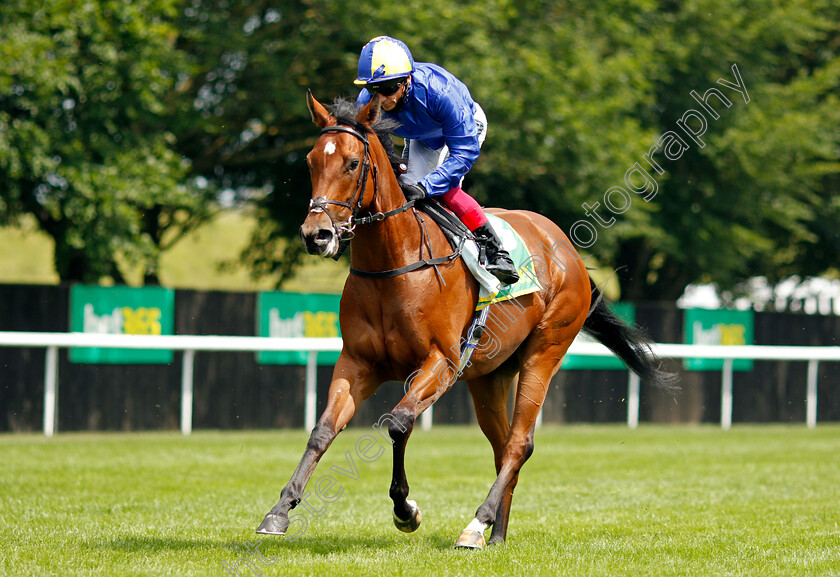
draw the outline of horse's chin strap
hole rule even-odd
[[[339,247],[336,253],[332,258],[338,260],[347,247],[354,236],[354,230],[357,225],[369,225],[383,220],[388,217],[401,213],[413,207],[415,201],[410,201],[396,209],[386,212],[379,212],[362,217],[356,217],[363,204],[369,174],[373,174],[373,197],[375,202],[378,186],[378,173],[376,165],[372,163],[372,159],[367,135],[351,127],[342,125],[334,125],[322,129],[321,134],[338,132],[350,134],[362,142],[364,146],[362,172],[349,202],[327,199],[323,197],[311,198],[309,207],[310,211],[325,212],[330,219],[334,232],[339,240]],[[351,217],[346,221],[339,224],[328,208],[330,204],[348,208],[351,212]],[[358,201],[353,202],[358,194]]]
[[[345,203],[341,201],[332,201],[328,200],[323,197],[317,197],[310,200],[309,208],[311,212],[324,212],[330,218],[333,230],[339,239],[339,247],[336,253],[332,258],[337,261],[349,245],[355,234],[355,229],[357,225],[370,225],[406,211],[413,207],[415,202],[414,200],[408,202],[394,210],[383,212],[379,212],[363,217],[357,217],[351,216],[347,221],[340,223],[336,221],[333,215],[327,208],[326,204],[335,204],[349,208],[349,203]]]
[[[371,158],[368,139],[366,135],[348,126],[336,125],[323,128],[320,134],[340,132],[348,133],[359,139],[364,145],[362,172],[349,202],[316,197],[310,200],[309,211],[323,212],[327,214],[339,243],[338,249],[332,258],[337,261],[349,245],[354,235],[355,218],[363,203],[369,173],[371,172]],[[339,224],[327,206],[331,204],[349,209],[351,213],[350,219]],[[375,199],[377,187],[377,172],[375,164],[373,170],[374,190],[373,194]],[[358,194],[358,199],[354,205],[353,201]]]
[[[357,216],[363,202],[369,173],[373,173],[373,199],[375,203],[378,188],[377,167],[373,164],[367,135],[351,127],[342,125],[324,127],[320,134],[339,132],[353,135],[364,144],[364,148],[362,172],[349,202],[327,199],[323,197],[316,197],[310,200],[309,210],[326,213],[339,240],[339,247],[333,259],[338,260],[355,235],[354,229],[358,225],[371,225],[413,208],[416,200],[409,201],[394,210],[374,213],[361,217]],[[387,278],[400,275],[427,266],[434,266],[440,277],[437,265],[449,262],[460,256],[460,249],[444,257],[424,259],[407,266],[387,271],[361,271],[351,267],[350,272],[359,276],[371,278]],[[331,204],[346,208],[351,211],[350,219],[339,224],[327,206]],[[415,213],[424,229],[422,218]],[[358,193],[358,201],[353,202]]]
[[[341,223],[337,222],[331,211],[327,207],[328,204],[334,204],[352,209],[351,204],[342,201],[328,200],[324,197],[317,197],[310,199],[309,212],[322,212],[326,214],[330,220],[334,233],[339,238],[339,247],[332,259],[338,260],[347,247],[354,236],[354,230],[355,226],[353,216],[346,221]]]

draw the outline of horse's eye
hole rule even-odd
[[[351,171],[355,171],[359,166],[359,160],[357,159],[352,159],[348,164],[348,170]]]

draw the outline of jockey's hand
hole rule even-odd
[[[419,183],[411,185],[401,184],[400,185],[407,201],[417,200],[421,200],[427,198],[428,194],[423,185]]]

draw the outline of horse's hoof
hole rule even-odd
[[[469,529],[465,529],[455,543],[455,548],[483,549],[485,543],[485,539],[483,533],[479,531]]]
[[[256,530],[256,533],[260,534],[277,535],[285,535],[287,529],[290,523],[287,517],[282,517],[271,513],[267,514],[262,522]]]
[[[406,520],[400,519],[394,512],[393,516],[394,524],[400,531],[408,533],[415,532],[420,525],[422,518],[421,512],[415,501],[411,500],[406,501],[410,508],[410,518]]]

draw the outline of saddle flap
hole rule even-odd
[[[453,212],[435,198],[429,198],[417,202],[415,206],[429,216],[437,223],[452,246],[453,250],[458,250],[464,238],[470,241],[463,244],[462,258],[480,286],[479,300],[475,309],[479,310],[495,302],[499,302],[541,290],[527,246],[515,230],[502,219],[488,214],[488,219],[510,253],[520,273],[520,280],[515,285],[502,287],[497,279],[479,263],[479,254],[477,245],[474,241],[474,236]]]
[[[450,209],[434,197],[429,197],[415,203],[415,207],[419,210],[430,216],[438,225],[451,244],[453,250],[457,250],[461,244],[461,239],[465,238],[470,239],[474,238],[472,233]]]

